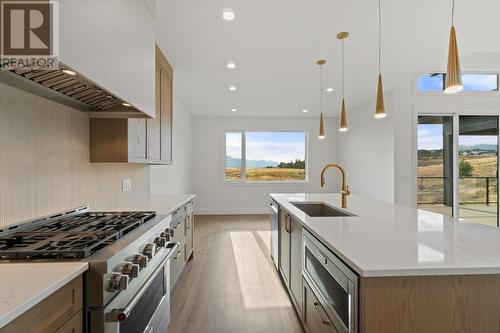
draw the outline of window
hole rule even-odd
[[[225,182],[300,182],[306,180],[306,153],[307,133],[302,131],[232,131],[225,134]]]
[[[417,175],[417,203],[419,208],[461,218],[474,222],[495,226],[499,226],[498,175],[499,117],[488,115],[422,115],[418,116]],[[453,131],[454,123],[458,127],[457,131]],[[458,146],[456,153],[454,146]]]
[[[494,74],[466,73],[462,75],[462,80],[465,92],[484,92],[499,91],[499,74]],[[420,76],[417,80],[416,86],[418,92],[436,92],[443,91],[446,78],[446,73],[430,73]]]

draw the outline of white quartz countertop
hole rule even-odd
[[[63,263],[6,263],[0,264],[0,328],[4,326],[43,300],[88,269],[88,263],[84,262],[65,262]]]
[[[302,225],[361,276],[371,277],[384,276],[454,275],[475,274],[500,274],[500,230],[497,228],[469,222],[409,207],[387,203],[354,195],[348,196],[348,208],[344,210],[357,216],[348,217],[310,217],[296,207],[290,202],[323,202],[336,208],[341,207],[341,194],[300,194],[271,194],[272,198],[302,223]]]
[[[167,215],[196,197],[194,194],[174,194],[172,195],[150,195],[131,199],[131,200],[123,202],[113,207],[108,207],[105,211],[132,211],[136,210],[149,211],[156,211],[158,215]],[[93,210],[91,206],[89,210]]]

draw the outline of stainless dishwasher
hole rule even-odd
[[[303,234],[303,276],[311,288],[313,293],[316,297],[337,331],[341,333],[358,333],[358,276],[310,233],[304,229]]]
[[[274,264],[277,270],[279,269],[279,261],[278,263],[279,253],[278,235],[279,231],[279,211],[278,206],[275,202],[271,200],[270,207],[270,233],[271,237],[270,242],[271,256]]]

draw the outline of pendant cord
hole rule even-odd
[[[322,114],[323,106],[323,65],[321,65],[320,68],[320,108]]]
[[[344,39],[342,39],[342,96],[344,99],[345,95],[345,91],[344,76],[345,72],[344,57]]]
[[[379,74],[381,74],[381,0],[379,0],[378,3],[378,19],[379,37],[379,60],[378,64]]]
[[[455,0],[452,0],[452,28],[454,25],[454,20],[455,4]]]

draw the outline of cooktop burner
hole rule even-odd
[[[90,212],[65,217],[45,222],[39,225],[27,227],[15,232],[0,235],[0,260],[78,260],[89,256],[105,246],[109,245],[146,222],[155,216],[156,212],[112,212],[94,213]]]

